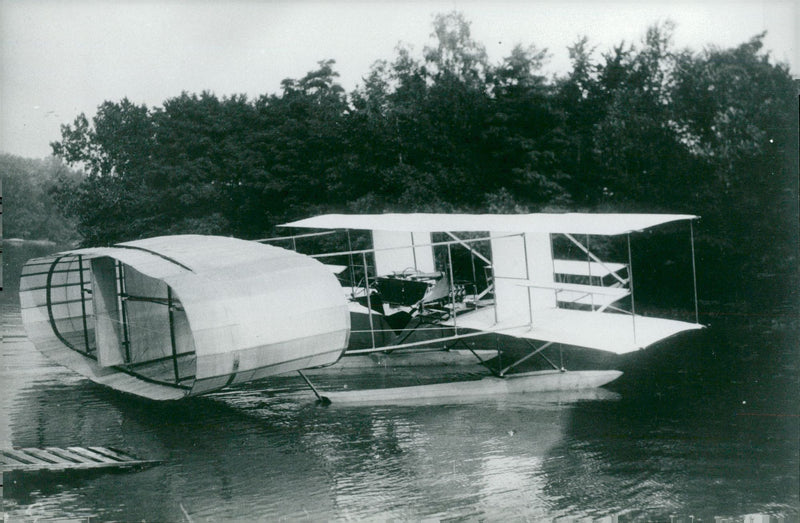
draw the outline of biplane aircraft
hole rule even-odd
[[[101,384],[153,399],[175,399],[288,372],[299,372],[321,400],[339,401],[415,397],[586,389],[600,387],[622,374],[614,370],[567,370],[544,356],[548,347],[589,349],[614,354],[631,353],[687,330],[698,329],[693,237],[691,240],[695,322],[637,315],[629,236],[671,222],[688,221],[691,236],[693,215],[572,213],[499,215],[438,214],[323,215],[281,225],[316,231],[255,241],[195,235],[154,238],[104,248],[75,250],[29,261],[23,270],[20,291],[23,319],[32,342],[47,356]],[[526,342],[526,354],[497,368],[485,364],[490,374],[479,380],[368,391],[326,392],[324,398],[301,371],[347,365],[348,361],[376,354],[410,356],[424,366],[433,353],[463,357],[465,351],[452,351],[459,343],[482,364],[486,363],[473,342],[483,336]],[[589,237],[626,237],[627,259],[604,262],[589,246]],[[296,253],[298,240],[337,234],[346,236],[346,248],[310,254]],[[552,367],[549,371],[515,372],[537,354]],[[580,257],[563,258],[554,248],[556,238],[574,246]],[[372,243],[367,249],[351,249],[351,231]],[[456,249],[461,253],[461,273],[453,260]],[[267,245],[290,241],[292,250]]]

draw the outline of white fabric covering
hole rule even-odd
[[[189,327],[186,332],[196,353],[196,373],[189,394],[201,393],[233,383],[239,383],[273,374],[333,363],[341,356],[348,343],[350,327],[349,311],[339,283],[329,268],[307,256],[268,245],[225,237],[184,235],[162,237],[132,242],[113,247],[76,250],[28,262],[36,266],[27,273],[47,271],[46,262],[63,255],[83,255],[86,267],[90,262],[94,270],[105,262],[112,292],[110,299],[103,302],[104,310],[94,310],[98,320],[105,315],[118,324],[113,259],[121,262],[129,269],[126,278],[131,294],[151,294],[164,300],[168,286],[182,306]],[[46,294],[39,276],[26,277],[24,270],[20,285],[23,321],[29,336],[36,345],[63,349],[68,354],[58,361],[74,361],[73,355],[81,356],[58,340],[47,312]],[[158,355],[168,355],[169,337],[167,307],[130,301],[131,311],[142,309],[140,314],[128,314],[131,322],[157,313],[158,324],[143,342],[167,344]],[[98,349],[100,367],[88,358],[86,365],[66,365],[94,380],[118,371],[108,366],[121,364],[120,358],[114,358],[110,346]],[[163,399],[162,387],[141,382],[136,386],[124,383],[118,388],[157,399]],[[112,325],[99,330],[97,335],[106,338],[97,342],[119,344],[119,336],[112,336],[119,328]],[[80,309],[77,305],[73,323],[80,326]],[[147,324],[135,327],[142,333],[149,328]]]
[[[554,268],[554,272],[558,274],[565,274],[581,276],[603,277],[608,276],[612,272],[617,273],[626,267],[626,264],[619,263],[605,262],[602,264],[595,262],[590,263],[586,261],[576,260],[553,259]]]
[[[696,219],[695,215],[671,214],[630,214],[556,213],[520,214],[443,214],[419,213],[417,214],[360,214],[354,215],[334,214],[322,215],[284,224],[282,226],[308,228],[432,232],[455,231],[500,232],[500,231],[605,235],[618,235],[642,230],[673,221]]]
[[[623,354],[647,347],[669,337],[684,331],[704,328],[700,324],[664,319],[623,314],[594,312],[562,309],[551,309],[534,312],[532,326],[527,326],[528,320],[527,315],[520,315],[515,318],[510,317],[495,323],[491,306],[483,309],[458,316],[457,320],[459,329],[472,329],[490,332],[496,331],[502,334],[546,342],[553,342]]]
[[[381,230],[372,231],[376,269],[377,275],[385,275],[394,272],[402,272],[408,269],[412,269],[422,272],[434,272],[435,268],[431,243],[431,236],[429,232],[387,231]]]

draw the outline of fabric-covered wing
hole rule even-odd
[[[281,226],[308,228],[428,232],[458,231],[465,232],[494,232],[509,231],[539,233],[561,233],[603,235],[618,235],[642,230],[669,222],[696,219],[695,215],[671,214],[632,214],[615,213],[603,214],[581,213],[547,213],[525,214],[451,214],[417,213],[415,214],[359,214],[355,215],[337,214],[322,215],[284,224]]]
[[[666,319],[611,313],[603,313],[564,309],[553,309],[536,311],[529,326],[527,317],[510,318],[495,323],[492,308],[487,308],[457,316],[457,328],[496,333],[522,338],[547,342],[553,342],[611,352],[617,354],[623,354],[645,348],[681,332],[704,328],[699,324]]]

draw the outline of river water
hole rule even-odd
[[[45,359],[25,340],[14,282],[20,262],[46,248],[7,247],[2,301],[3,361],[0,370],[0,446],[30,447],[111,446],[161,463],[138,470],[3,474],[3,507],[7,520],[181,521],[232,520],[534,520],[562,518],[674,521],[714,521],[715,516],[742,522],[754,513],[797,522],[799,517],[800,421],[798,414],[798,341],[796,321],[787,313],[703,317],[712,327],[618,361],[624,376],[606,388],[581,395],[519,395],[441,403],[366,406],[318,406],[298,378],[275,378],[217,394],[170,404],[151,403],[104,389]],[[387,385],[410,376],[377,370],[371,374],[343,375],[328,379]]]

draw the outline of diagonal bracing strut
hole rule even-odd
[[[564,236],[572,242],[593,260],[599,264],[604,268],[619,282],[624,285],[627,283],[627,282],[608,267],[605,263],[590,251],[589,251],[587,247],[582,244],[575,238],[570,234],[564,232]]]
[[[500,376],[503,377],[506,373],[509,370],[539,353],[556,342],[552,342],[547,342],[540,347],[500,371]],[[542,354],[540,355],[557,370],[560,370],[551,361]],[[533,346],[531,342],[527,342],[532,346]],[[529,340],[525,340],[526,342]]]
[[[324,405],[322,406],[330,405],[331,401],[328,397],[320,395],[320,394],[311,382],[303,373],[301,370],[297,370],[298,373],[303,379],[310,388],[317,398],[319,404]]]

